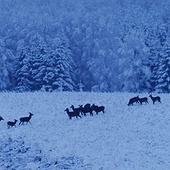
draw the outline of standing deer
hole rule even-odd
[[[8,128],[15,126],[16,128],[16,124],[17,120],[15,119],[14,118],[14,122],[8,121],[7,124]]]
[[[90,113],[90,116],[93,116],[93,112],[91,111],[93,111],[91,107],[90,108],[90,103],[89,105],[85,105],[83,108],[83,105],[78,105],[81,107],[79,107],[81,112],[85,117],[87,113]]]
[[[142,103],[148,103],[148,98],[147,97],[139,98],[138,96],[138,100],[142,106]]]
[[[153,102],[153,105],[156,101],[161,103],[161,98],[158,96],[154,97],[150,94],[149,96]]]
[[[81,119],[80,113],[76,111],[69,111],[69,109],[67,108],[63,111],[66,111],[69,117],[69,119],[72,119],[72,117],[76,117],[76,118],[80,117]]]
[[[106,113],[104,112],[105,108],[104,106],[98,106],[94,104],[90,107],[93,108],[91,109],[95,111],[98,116],[99,111],[100,112]]]
[[[29,112],[29,117],[24,117],[20,118],[20,122],[19,125],[22,124],[26,123],[24,122],[28,123],[29,122],[31,124],[30,120],[33,115],[33,114]]]

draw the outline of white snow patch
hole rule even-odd
[[[166,94],[161,94],[162,104],[156,102],[154,106],[149,98],[149,104],[127,106],[129,98],[136,96],[138,94],[122,93],[80,93],[58,92],[52,93],[39,92],[35,93],[0,93],[0,114],[4,119],[0,124],[0,169],[7,170],[7,169],[28,170],[57,170],[63,169],[78,170],[145,170],[143,169],[152,170],[169,170],[170,166],[170,135],[169,131],[170,127],[170,95]],[[78,119],[74,118],[70,121],[64,109],[72,105],[77,106],[88,103],[105,106],[105,114],[101,113],[98,115],[82,117],[82,119]],[[28,116],[28,111],[34,114],[31,120],[31,124],[19,126],[18,122],[16,127],[8,129],[6,123],[8,121],[12,121],[24,116]],[[139,94],[143,96],[148,96],[148,94]]]

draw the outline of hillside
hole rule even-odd
[[[37,92],[39,93],[0,93],[0,114],[4,119],[0,124],[0,169],[7,170],[7,169],[28,170],[59,170],[63,169],[78,170],[145,170],[169,170],[170,164],[170,143],[169,145],[170,135],[169,131],[170,127],[170,96],[167,94],[160,94],[163,104],[157,103],[153,105],[149,97],[149,104],[127,106],[128,99],[138,94],[124,93],[73,93],[69,92],[49,93]],[[87,103],[93,103],[105,106],[105,114],[101,113],[98,115],[82,117],[82,119],[78,119],[74,118],[70,121],[64,109],[73,105],[77,107],[81,104]],[[24,116],[28,116],[28,111],[34,114],[31,120],[31,124],[19,126],[17,121],[17,126],[9,129],[7,127],[6,122],[14,120]],[[148,97],[148,94],[140,94],[141,97],[145,96]]]

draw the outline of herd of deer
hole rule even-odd
[[[23,125],[25,123],[29,123],[27,122],[31,123],[30,120],[33,115],[33,114],[29,112],[29,116],[27,117],[21,117],[20,120],[19,125]],[[8,129],[9,128],[15,126],[16,128],[16,124],[18,120],[14,119],[14,122],[10,121],[7,122]],[[0,121],[4,120],[0,115]]]
[[[95,111],[98,116],[99,111],[100,112],[103,112],[104,114],[105,107],[103,106],[98,106],[94,104],[92,105],[88,103],[86,104],[83,106],[84,105],[79,105],[78,109],[77,107],[76,109],[73,105],[70,107],[72,110],[73,111],[69,111],[69,108],[67,108],[63,111],[66,111],[69,117],[69,119],[72,119],[72,117],[81,118],[80,114],[86,116],[87,112],[88,114],[89,112],[90,116],[93,116],[93,111]]]
[[[84,105],[79,105],[78,109],[77,107],[76,109],[73,105],[70,107],[72,110],[73,111],[69,111],[69,108],[67,108],[63,111],[66,111],[69,117],[69,119],[72,119],[72,117],[76,117],[76,118],[80,117],[81,118],[80,114],[86,116],[87,112],[88,114],[89,112],[90,116],[93,116],[93,111],[95,111],[97,115],[99,112],[103,112],[104,114],[105,107],[103,106],[98,106],[94,104],[92,105],[88,103],[87,104],[83,106]],[[139,94],[138,96],[131,98],[128,103],[128,106],[133,105],[135,103],[140,103],[142,106],[142,103],[148,103],[148,99],[147,97],[139,98]],[[29,116],[27,117],[21,117],[20,120],[19,125],[23,125],[25,123],[31,123],[30,121],[33,114],[29,112]],[[156,101],[161,103],[161,98],[158,96],[154,97],[151,95],[149,95],[154,105]],[[7,122],[8,129],[9,128],[15,126],[16,128],[16,124],[18,120],[14,119],[14,122],[10,121]],[[4,120],[0,115],[0,121]]]
[[[139,94],[137,97],[134,97],[129,100],[128,106],[133,105],[135,103],[140,103],[142,106],[142,103],[148,103],[148,98],[147,97],[139,98]],[[161,104],[161,98],[158,96],[154,97],[151,95],[148,96],[151,98],[151,99],[154,105],[155,103],[156,102],[160,102]]]
[[[99,112],[103,112],[104,113],[105,108],[104,106],[100,106],[94,105],[96,104],[90,105],[88,102],[83,108],[83,105],[79,105],[78,109],[77,107],[76,109],[73,105],[70,107],[72,110],[73,111],[69,111],[69,108],[67,108],[63,111],[66,111],[69,117],[69,119],[72,119],[72,117],[81,118],[80,114],[86,116],[87,112],[88,114],[89,112],[90,116],[93,116],[93,111],[95,111],[97,115]],[[139,94],[138,96],[134,97],[129,100],[128,106],[133,105],[135,103],[140,103],[142,106],[142,103],[148,103],[148,99],[147,97],[139,98]],[[156,101],[161,103],[161,98],[158,96],[154,97],[151,95],[148,96],[151,98],[151,99],[154,105]]]

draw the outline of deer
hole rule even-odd
[[[84,108],[90,108],[91,106],[92,105],[88,103],[84,105]]]
[[[0,121],[4,120],[0,115]]]
[[[100,112],[103,112],[104,114],[105,107],[103,106],[98,106],[94,104],[90,107],[93,108],[91,109],[95,111],[98,116],[99,111]]]
[[[153,102],[154,105],[156,101],[161,103],[161,98],[158,96],[154,97],[150,94],[149,96]]]
[[[80,112],[80,108],[75,108],[72,104],[70,108],[72,108],[73,112],[75,112],[79,114]]]
[[[72,117],[76,117],[76,118],[80,117],[81,119],[80,113],[78,112],[73,111],[69,111],[69,109],[67,108],[63,111],[66,111],[69,117],[69,119],[72,119]]]
[[[138,97],[138,100],[142,106],[142,103],[148,103],[148,98],[147,97],[141,98]]]
[[[14,122],[8,121],[7,124],[8,128],[15,126],[16,128],[16,124],[17,120],[15,119],[14,118]]]
[[[129,100],[128,106],[133,105],[133,103],[139,103],[139,99],[138,101],[139,96],[135,97],[134,97]]]
[[[20,122],[19,125],[22,124],[23,126],[24,123],[28,123],[29,122],[31,124],[30,120],[33,115],[33,114],[29,112],[29,117],[24,117],[20,118]]]
[[[86,113],[90,113],[90,116],[93,116],[92,108],[90,107],[90,105],[87,106],[86,104],[84,107],[82,105],[79,105],[80,107],[79,106],[81,113],[83,113],[85,117],[86,116]],[[89,107],[88,107],[89,106]]]

